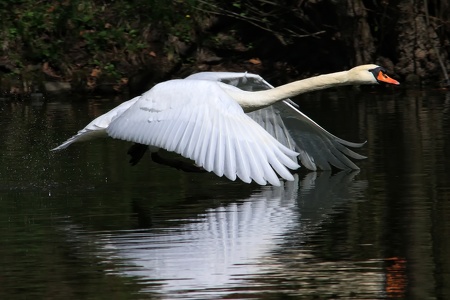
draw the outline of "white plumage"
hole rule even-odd
[[[207,72],[191,75],[185,79],[171,80],[158,84],[145,93],[126,102],[94,120],[77,134],[53,150],[61,150],[75,142],[106,136],[172,151],[192,160],[206,171],[234,180],[238,178],[247,183],[254,181],[261,185],[267,184],[280,185],[279,176],[286,180],[294,180],[290,171],[299,168],[297,158],[307,168],[313,170],[319,168],[327,170],[331,168],[330,164],[342,169],[359,169],[347,156],[358,159],[365,158],[345,147],[361,147],[362,143],[352,143],[335,137],[298,110],[296,104],[286,98],[305,92],[345,84],[367,84],[380,82],[377,74],[384,70],[376,65],[365,65],[343,72],[328,74],[294,82],[280,87],[274,88],[258,75],[246,73],[214,72]],[[390,84],[399,84],[394,80],[388,77]]]

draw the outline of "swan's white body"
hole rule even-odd
[[[126,102],[94,120],[74,136],[53,150],[63,149],[73,143],[103,136],[108,136],[175,152],[193,160],[207,171],[235,180],[238,176],[244,183],[254,181],[262,185],[268,182],[273,185],[281,185],[278,175],[287,180],[293,180],[293,176],[288,169],[299,169],[297,158],[307,168],[311,170],[322,169],[327,170],[331,168],[330,164],[342,169],[359,169],[347,156],[357,159],[365,158],[345,147],[360,147],[364,143],[352,143],[338,138],[325,130],[297,109],[296,104],[287,98],[306,92],[341,85],[378,83],[373,74],[369,71],[379,67],[375,65],[365,65],[347,71],[318,76],[274,88],[260,76],[247,73],[207,72],[195,74],[184,79],[172,80],[158,84],[145,93]]]

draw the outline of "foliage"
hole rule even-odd
[[[129,76],[145,68],[154,71],[150,66],[158,66],[162,73],[183,65],[198,63],[206,55],[204,62],[212,63],[223,62],[223,58],[240,56],[244,61],[254,57],[280,66],[289,65],[294,72],[310,73],[323,72],[349,67],[357,63],[376,61],[376,58],[388,59],[393,68],[405,55],[406,64],[397,68],[406,72],[416,72],[419,65],[427,72],[435,72],[434,62],[438,59],[444,74],[448,68],[448,55],[450,48],[449,1],[431,0],[418,1],[411,5],[409,0],[387,1],[354,0],[348,1],[324,0],[309,1],[299,0],[175,0],[171,1],[157,0],[74,0],[1,0],[0,7],[0,81],[8,74],[11,78],[25,78],[24,72],[40,70],[48,76],[61,80],[81,82],[89,87],[98,85],[99,79],[120,84],[127,82]],[[199,56],[183,57],[192,54],[192,49],[198,49]],[[416,54],[418,40],[423,46],[421,52]],[[399,43],[401,34],[411,37]],[[426,15],[426,22],[417,22]],[[404,12],[398,9],[405,6]]]
[[[144,0],[130,1],[122,0],[110,1],[88,0],[73,1],[65,0],[61,1],[3,0],[0,4],[0,17],[1,21],[0,39],[1,43],[0,52],[0,68],[8,69],[12,72],[18,72],[26,65],[33,65],[48,62],[60,76],[68,76],[82,62],[99,66],[105,74],[119,77],[120,69],[119,62],[128,62],[132,65],[141,62],[140,58],[151,51],[149,44],[154,34],[159,33],[164,41],[166,35],[175,35],[181,40],[189,39],[194,23],[191,17],[195,0],[179,0],[170,2],[155,0]]]

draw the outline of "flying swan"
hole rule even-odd
[[[365,143],[352,143],[332,135],[300,111],[295,103],[288,98],[307,92],[345,85],[376,84],[382,82],[396,85],[400,83],[388,76],[383,68],[376,65],[370,64],[358,66],[347,71],[325,74],[286,84],[275,88],[258,75],[247,73],[217,72],[204,72],[195,74],[183,79],[170,80],[158,84],[143,94],[121,104],[110,111],[98,117],[72,137],[51,151],[64,149],[73,143],[107,136],[136,143],[127,151],[131,156],[130,164],[136,165],[148,148],[154,161],[191,172],[213,172],[218,176],[224,176],[233,181],[237,178],[247,183],[254,181],[262,186],[268,183],[277,186],[281,185],[279,177],[290,181],[295,180],[289,170],[297,170],[300,163],[310,170],[329,170],[333,166],[340,169],[359,169],[349,158],[358,159],[366,158],[354,152],[346,147],[360,147]],[[194,161],[195,164],[164,158],[157,153],[159,149],[175,152]]]

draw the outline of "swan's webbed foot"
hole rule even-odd
[[[157,152],[152,152],[151,156],[153,161],[160,164],[172,167],[185,172],[202,173],[207,171],[202,168],[202,167],[197,166],[190,163],[184,162],[180,160],[164,158],[160,156]]]
[[[137,143],[134,143],[129,149],[127,153],[127,154],[131,156],[129,163],[133,166],[137,164],[142,158],[145,153],[148,149],[148,145],[141,144]]]

